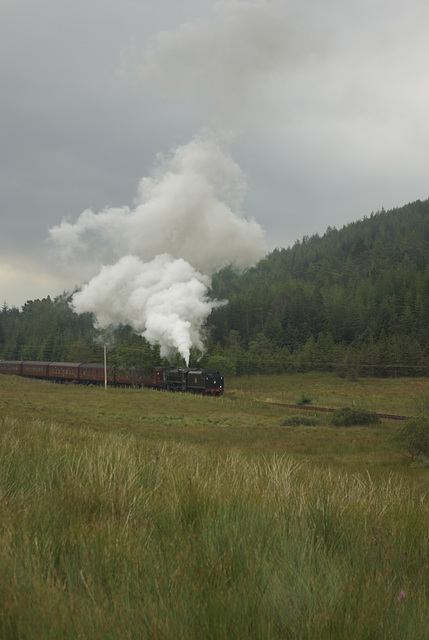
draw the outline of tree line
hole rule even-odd
[[[72,296],[65,294],[52,300],[49,296],[42,300],[27,301],[20,311],[15,307],[9,308],[5,301],[0,312],[0,358],[6,360],[77,362],[103,362],[105,344],[109,354],[109,365],[116,367],[150,367],[166,363],[160,358],[159,349],[151,347],[143,338],[134,334],[130,327],[126,326],[119,327],[114,330],[101,332],[95,329],[93,315],[88,313],[79,315],[73,312],[69,305]]]

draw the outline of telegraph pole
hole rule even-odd
[[[105,385],[105,389],[107,392],[107,357],[106,348],[106,344],[104,344],[104,367]]]

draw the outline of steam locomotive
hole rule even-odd
[[[150,369],[114,369],[108,366],[106,371],[104,365],[97,363],[46,362],[34,361],[5,361],[0,361],[0,374],[21,376],[30,378],[43,379],[59,383],[102,384],[124,387],[146,387],[161,390],[186,392],[214,396],[221,396],[224,391],[224,379],[219,371],[210,369],[182,367],[181,368],[161,367]]]

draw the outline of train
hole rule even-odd
[[[219,371],[211,369],[183,367],[176,368],[170,367],[158,367],[150,369],[138,369],[134,368],[126,369],[107,367],[105,370],[104,364],[96,363],[53,362],[43,361],[14,361],[0,360],[0,374],[21,376],[26,378],[43,379],[58,383],[75,383],[87,385],[98,385],[105,384],[120,387],[142,387],[175,392],[187,392],[209,396],[221,396],[224,392],[224,378]]]

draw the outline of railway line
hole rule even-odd
[[[293,409],[307,411],[312,411],[324,413],[333,413],[335,409],[323,407],[318,407],[306,405],[302,405],[282,403],[274,402],[270,402],[267,404]],[[410,418],[406,416],[396,414],[378,413],[377,411],[377,415],[382,419],[387,420],[404,421]]]

